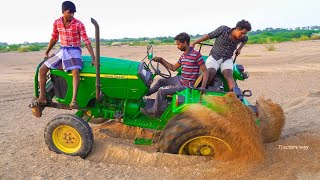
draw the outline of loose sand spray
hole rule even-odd
[[[216,153],[214,158],[221,160],[234,160],[255,161],[264,160],[264,151],[260,128],[257,125],[255,121],[255,115],[253,111],[248,107],[243,105],[240,100],[236,97],[234,93],[228,93],[225,97],[212,96],[208,96],[204,99],[211,105],[211,107],[217,111],[212,111],[210,108],[197,104],[191,106],[186,113],[187,113],[192,117],[200,119],[205,123],[205,126],[212,128],[210,136],[211,135],[222,139],[230,145],[233,151],[224,153],[225,152]]]
[[[274,142],[278,140],[279,139],[285,122],[285,118],[283,109],[277,104],[272,102],[270,99],[266,100],[262,97],[260,97],[256,105],[258,109],[259,117],[258,115],[261,124],[263,141],[266,143]]]
[[[261,161],[265,159],[263,142],[271,142],[279,139],[284,122],[284,117],[283,112],[280,106],[262,98],[258,99],[260,127],[256,122],[256,115],[251,108],[246,106],[238,99],[234,93],[228,93],[225,97],[210,96],[206,96],[205,99],[211,106],[207,107],[199,104],[192,104],[184,114],[194,119],[199,119],[203,124],[204,128],[210,128],[210,136],[216,137],[222,139],[231,146],[232,151],[226,151],[225,147],[216,146],[214,159],[227,161],[231,160],[244,161]],[[139,162],[141,165],[168,166],[176,164],[182,164],[189,165],[204,161],[202,157],[180,156],[160,153],[156,153],[157,145],[147,148],[137,148],[132,143],[135,137],[151,138],[155,136],[154,132],[140,128],[127,126],[116,122],[110,122],[96,127],[94,129],[95,138],[98,139],[92,152],[88,158],[89,160],[109,162],[124,164]],[[118,137],[130,140],[125,143],[116,142]],[[172,163],[172,158],[174,158],[176,163]],[[216,111],[211,110],[216,108]]]

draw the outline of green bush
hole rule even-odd
[[[104,43],[99,43],[102,45],[111,46],[112,42],[102,42]],[[95,42],[93,45],[95,46]]]
[[[13,45],[9,45],[9,51],[17,51],[20,46],[15,44]]]
[[[146,46],[150,43],[143,41],[141,43],[141,41],[137,42],[131,42],[130,41],[129,46]]]
[[[266,39],[268,38],[273,42],[277,41],[278,42],[294,41],[309,40],[312,34],[316,34],[319,33],[319,30],[312,29],[312,30],[305,28],[301,28],[293,30],[291,29],[284,29],[278,28],[274,29],[272,28],[268,28],[262,31],[260,30],[249,32],[248,35],[249,38],[248,43],[251,44],[260,44],[265,43]]]
[[[175,42],[174,38],[170,37],[166,38],[161,38],[160,41],[164,44],[173,44]]]
[[[43,48],[40,46],[32,45],[28,47],[28,50],[31,51],[39,51]]]
[[[17,51],[20,52],[26,52],[35,51],[39,51],[43,49],[43,46],[35,45],[27,46],[21,45],[23,46],[18,47]]]
[[[8,46],[0,46],[0,53],[7,52],[11,51],[10,50]]]
[[[268,44],[264,46],[266,47],[265,48],[269,51],[275,51],[276,49],[275,45],[273,44],[277,42],[278,41],[272,41],[269,37],[265,39],[265,44]]]
[[[309,36],[305,35],[303,35],[297,40],[303,41],[310,40]]]
[[[320,40],[320,33],[315,33],[311,35],[310,39],[313,40]]]
[[[28,52],[29,51],[28,46],[21,46],[18,48],[18,52]]]
[[[269,51],[275,51],[276,49],[275,45],[273,44],[267,44],[269,45],[265,45],[265,48]]]
[[[157,45],[166,44],[158,40],[152,40],[148,42],[150,43],[148,44]]]

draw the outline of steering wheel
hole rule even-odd
[[[171,78],[171,73],[169,69],[165,66],[160,63],[158,62],[160,61],[155,61],[153,57],[152,60],[151,58],[149,64],[151,67],[155,72],[155,74],[167,79]],[[159,68],[159,64],[161,64],[161,66],[162,66],[166,69],[166,73],[162,73],[160,69]],[[156,62],[157,62],[156,69],[152,63],[153,61]]]

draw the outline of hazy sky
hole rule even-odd
[[[320,0],[230,0],[182,0],[108,0],[74,0],[77,10],[75,17],[83,22],[87,29],[87,33],[89,37],[94,37],[94,28],[90,21],[91,17],[95,18],[98,22],[100,26],[101,38],[146,37],[169,36],[173,36],[181,32],[186,32],[193,35],[209,33],[220,25],[227,25],[231,27],[235,26],[236,22],[242,19],[246,19],[251,22],[253,30],[262,29],[269,27],[277,27],[290,28],[313,25],[320,25]],[[16,43],[31,42],[49,42],[51,35],[53,22],[62,15],[61,10],[61,5],[64,0],[0,0],[1,4],[0,9],[1,24],[0,27],[0,42]]]

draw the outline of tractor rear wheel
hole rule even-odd
[[[168,153],[188,155],[211,156],[218,157],[225,153],[231,153],[232,150],[229,144],[224,140],[226,136],[222,129],[214,132],[214,127],[209,127],[200,119],[195,119],[185,114],[181,114],[176,116],[168,122],[167,126],[165,127],[160,136],[159,145],[159,151]],[[220,131],[220,133],[217,132]]]
[[[60,154],[60,153],[69,155],[74,156],[79,156],[83,158],[87,156],[91,150],[94,141],[92,131],[90,127],[87,122],[80,118],[73,115],[65,114],[63,115],[59,115],[49,122],[45,129],[44,134],[45,141],[50,150]]]

